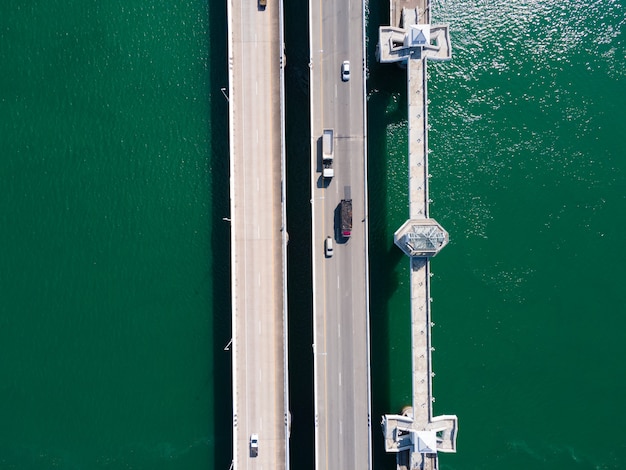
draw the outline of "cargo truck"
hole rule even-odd
[[[331,129],[325,129],[323,132],[323,150],[322,154],[323,178],[331,179],[334,175],[333,163],[334,155],[334,131]]]
[[[348,238],[351,236],[352,224],[352,199],[342,199],[340,205],[341,229],[341,233],[343,237]]]

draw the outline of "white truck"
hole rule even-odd
[[[258,434],[255,433],[250,435],[250,453],[251,457],[257,457],[258,455]]]
[[[322,168],[323,166],[322,174],[323,178],[331,179],[334,175],[333,163],[334,155],[334,131],[331,129],[326,129],[323,131],[322,148]]]

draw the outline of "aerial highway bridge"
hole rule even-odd
[[[315,470],[352,468],[372,469],[372,436],[369,310],[368,223],[365,22],[365,3],[346,0],[309,0],[310,68],[310,148],[312,244],[314,402]],[[288,388],[286,263],[288,235],[286,229],[285,173],[283,8],[281,0],[228,0],[229,135],[230,155],[233,406],[233,469],[289,469],[289,440],[291,425]],[[411,260],[411,313],[413,389],[412,402],[402,413],[384,415],[382,423],[386,451],[396,453],[398,469],[438,469],[438,452],[456,452],[457,419],[455,415],[433,416],[429,260],[448,242],[448,234],[428,213],[428,176],[426,60],[450,60],[451,52],[447,26],[430,26],[430,0],[390,0],[391,25],[380,27],[377,54],[380,62],[398,62],[406,65],[409,100],[409,220],[395,233],[395,243]]]

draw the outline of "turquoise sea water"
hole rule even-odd
[[[626,50],[624,38],[625,2],[607,1],[568,1],[434,1],[434,21],[451,24],[453,62],[429,66],[430,174],[431,215],[450,231],[451,244],[433,260],[433,328],[435,413],[456,413],[459,417],[458,454],[441,457],[442,468],[459,469],[611,469],[626,468],[626,448],[618,418],[626,415],[625,342],[625,274],[626,154],[623,136],[626,125]],[[373,295],[373,335],[387,327],[379,340],[373,338],[375,386],[374,415],[398,410],[410,397],[408,350],[408,266],[392,246],[391,234],[406,219],[406,121],[403,73],[376,65],[370,68],[370,167],[385,175],[378,180],[380,202],[372,186],[372,241],[381,245],[372,249],[372,284],[383,285],[384,298]],[[392,462],[377,452],[378,468],[392,468]],[[384,16],[385,5],[371,15]]]
[[[218,86],[212,94],[208,8],[203,2],[77,1],[7,1],[0,6],[0,242],[0,422],[0,469],[209,468],[229,440],[215,431],[220,413],[214,398],[217,387],[228,387],[228,357],[217,356],[229,338],[229,313],[215,304],[228,307],[228,266],[216,262],[212,246],[216,233],[227,239],[228,231],[212,221],[226,215],[228,197],[212,192],[213,154],[227,155],[227,147],[211,113],[226,106],[211,104],[223,99]]]
[[[223,349],[230,337],[228,226],[221,218],[228,215],[227,104],[219,89],[227,85],[225,4],[219,2],[9,1],[0,6],[0,369],[0,469],[227,469],[230,463],[230,355]],[[442,469],[626,469],[620,418],[626,414],[624,289],[626,250],[623,246],[626,156],[622,135],[626,125],[624,1],[433,1],[434,20],[451,24],[453,62],[429,66],[431,214],[450,231],[451,243],[432,263],[436,413],[456,413],[460,421],[458,454],[441,457]],[[394,468],[393,458],[384,454],[377,424],[381,414],[398,411],[410,397],[407,261],[392,244],[392,233],[407,218],[405,72],[373,62],[377,25],[387,22],[387,1],[369,3],[368,81],[374,462],[377,470]],[[313,468],[308,113],[308,45],[306,1],[286,5],[288,198],[292,439],[292,468]]]

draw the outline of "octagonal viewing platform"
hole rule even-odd
[[[411,257],[433,257],[448,243],[449,239],[448,232],[438,223],[433,219],[411,219],[406,221],[394,234],[394,243],[407,255]]]

